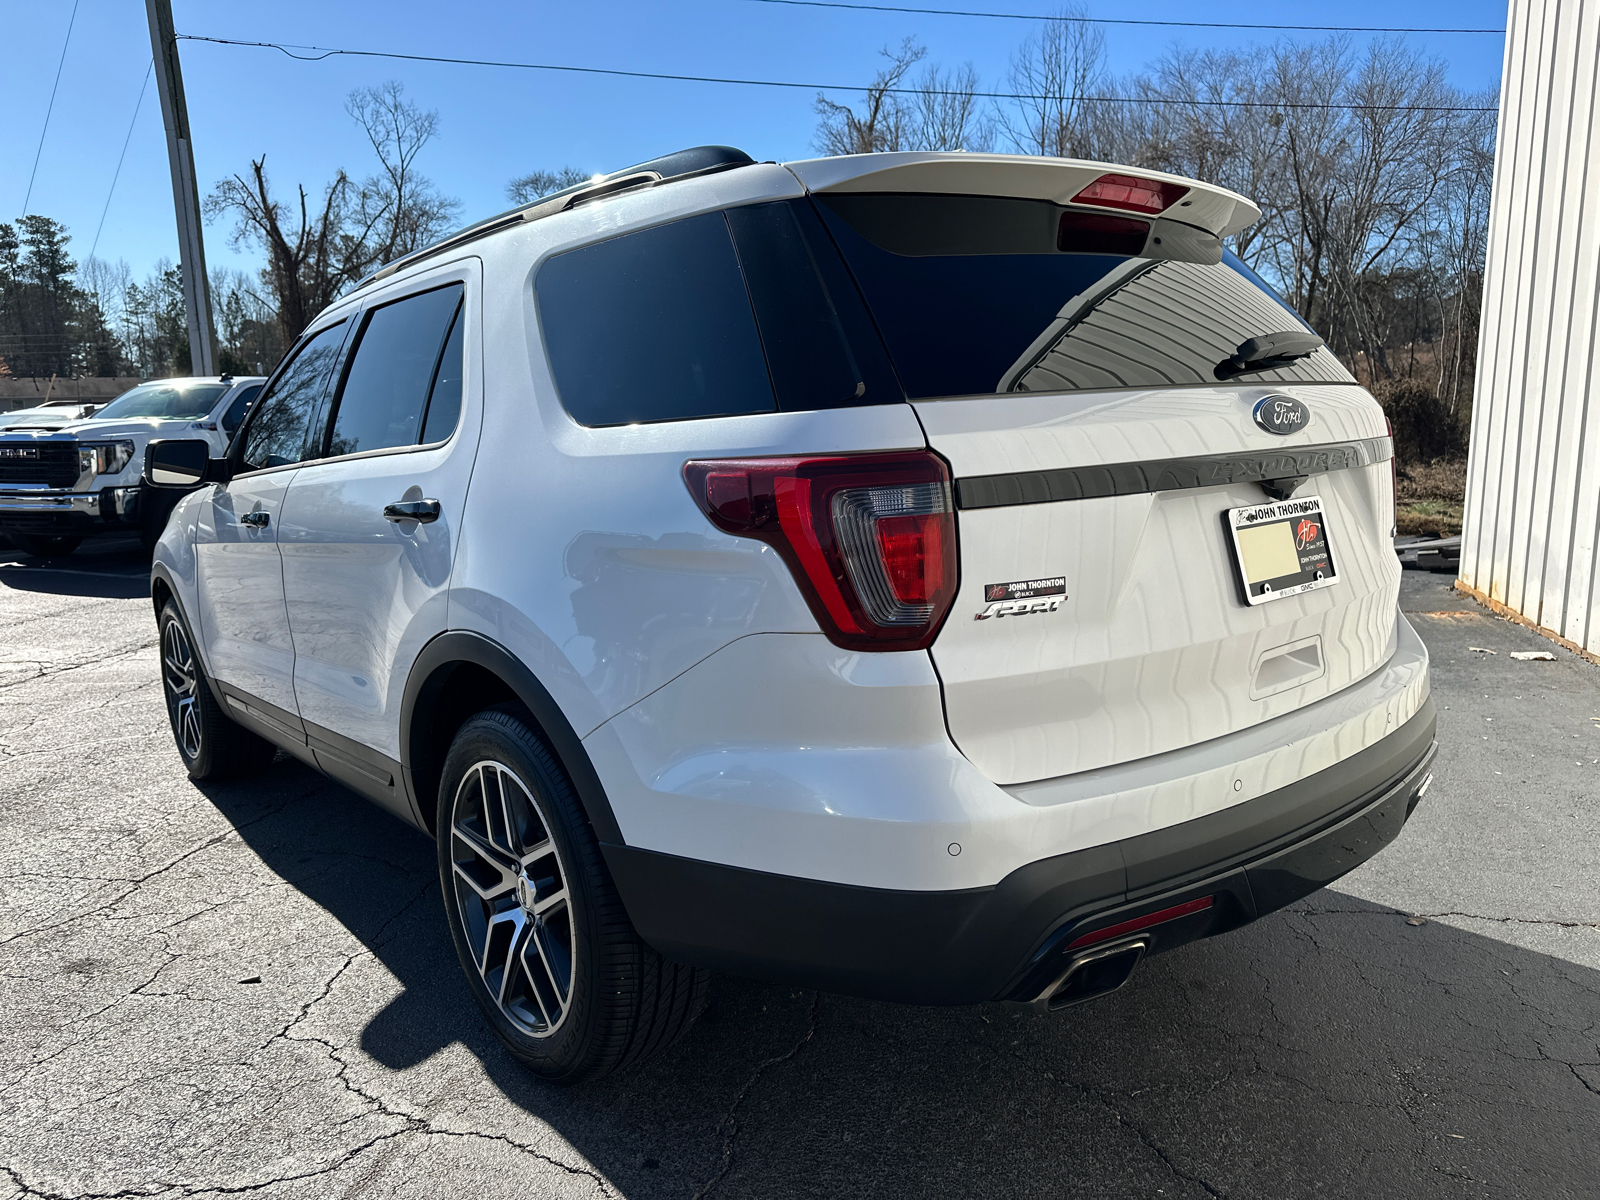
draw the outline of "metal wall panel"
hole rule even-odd
[[[1460,578],[1476,590],[1591,652],[1600,651],[1600,598],[1594,586],[1600,533],[1600,379],[1595,370],[1600,308],[1600,0],[1514,0],[1510,7],[1489,234]]]

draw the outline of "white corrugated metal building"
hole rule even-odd
[[[1600,541],[1600,371],[1595,370],[1600,330],[1600,0],[1511,0],[1491,209],[1460,573],[1462,583],[1496,607],[1593,654],[1600,653],[1600,598],[1596,554]]]

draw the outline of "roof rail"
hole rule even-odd
[[[727,146],[708,145],[686,149],[590,179],[473,224],[383,266],[358,282],[352,293],[385,278],[414,263],[517,224],[532,221],[582,204],[626,191],[753,164],[755,160],[743,151]]]

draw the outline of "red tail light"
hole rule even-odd
[[[1073,197],[1072,203],[1098,206],[1152,214],[1162,213],[1191,189],[1183,185],[1119,174],[1107,174],[1101,176]]]
[[[878,454],[690,461],[683,470],[690,492],[711,521],[729,534],[759,539],[773,546],[790,568],[821,628],[836,645],[855,650],[923,649],[933,641],[954,600],[957,583],[956,535],[949,471],[942,459],[926,451]]]

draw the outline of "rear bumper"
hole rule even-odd
[[[716,970],[866,997],[915,1003],[961,1004],[1000,999],[1032,1001],[1062,973],[1069,944],[1084,934],[1209,895],[1210,907],[1150,930],[1151,953],[1232,929],[1293,902],[1347,873],[1395,839],[1425,787],[1435,752],[1435,709],[1430,698],[1394,733],[1321,771],[1222,811],[1129,838],[1036,861],[1011,872],[993,886],[952,891],[901,891],[811,880],[678,857],[630,846],[605,845],[606,858],[640,935],[668,957]]]
[[[893,891],[950,892],[989,889],[1027,865],[1190,822],[1277,792],[1374,746],[1414,717],[1429,693],[1427,651],[1413,629],[1397,614],[1393,652],[1383,665],[1350,687],[1234,733],[1164,753],[1061,777],[1002,787],[976,769],[949,738],[939,680],[927,653],[856,653],[836,648],[819,634],[756,634],[737,639],[584,737],[584,745],[616,816],[622,844],[768,874]]]

